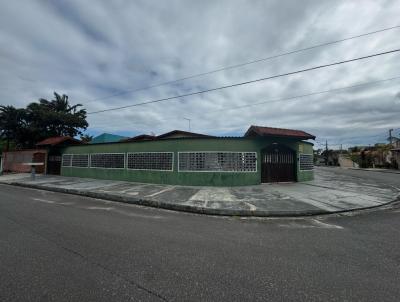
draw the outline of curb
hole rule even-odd
[[[360,171],[373,172],[385,173],[394,174],[399,174],[400,176],[400,172],[395,171],[391,172],[393,171],[382,170],[382,171],[377,170],[373,170],[358,168],[347,168],[347,169]]]
[[[225,209],[214,209],[201,207],[170,203],[159,201],[138,198],[126,196],[122,196],[105,193],[100,193],[88,191],[82,191],[74,189],[69,189],[45,186],[43,185],[27,184],[15,182],[11,182],[2,184],[42,190],[94,198],[99,199],[132,204],[182,212],[186,212],[200,214],[216,216],[229,216],[252,217],[300,217],[315,216],[333,214],[338,214],[348,212],[353,212],[363,210],[367,210],[382,207],[398,201],[400,201],[400,195],[394,200],[383,204],[372,206],[346,210],[330,211],[322,210],[318,210],[288,211],[243,210]]]

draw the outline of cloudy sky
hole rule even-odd
[[[51,98],[54,90],[68,95],[72,103],[81,103],[90,112],[188,93],[255,79],[400,48],[400,28],[391,30],[336,44],[222,71],[144,90],[134,91],[138,89],[319,44],[399,25],[400,1],[319,1],[234,1],[230,0],[212,1],[132,1],[125,0],[99,1],[1,0],[0,21],[0,103],[22,107],[40,98]],[[383,83],[295,99],[272,102],[268,101],[374,81],[400,77],[400,53],[394,53],[365,60],[204,94],[120,110],[88,115],[90,135],[108,132],[130,136],[143,133],[161,133],[175,129],[188,130],[188,121],[184,118],[191,119],[191,131],[222,135],[242,135],[251,124],[305,130],[317,135],[317,146],[327,138],[332,145],[358,143],[368,144],[386,140],[388,128],[394,128],[397,135],[400,131],[400,78]],[[240,108],[235,107],[261,102],[266,103]]]

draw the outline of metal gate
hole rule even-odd
[[[60,175],[61,167],[61,155],[55,154],[48,156],[47,167],[47,173],[49,174],[56,175]]]
[[[262,154],[261,173],[261,182],[265,183],[268,182],[291,182],[296,180],[296,165],[295,160],[296,152],[283,145],[276,144],[269,147],[263,150]]]

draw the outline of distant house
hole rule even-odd
[[[122,140],[129,138],[127,137],[126,137],[118,135],[106,133],[104,133],[100,135],[93,138],[90,142],[90,144],[109,143],[118,142]]]
[[[389,151],[391,151],[392,157],[393,166],[398,169],[400,169],[400,139],[395,138],[393,144],[392,142],[392,146],[393,148]]]
[[[390,145],[386,144],[375,144],[374,146],[362,147],[354,147],[349,149],[351,158],[358,163],[361,168],[390,168],[394,166],[391,162],[391,156]]]
[[[26,163],[36,162],[37,163],[45,163],[47,155],[47,151],[44,149],[27,149],[23,150],[9,151],[4,151],[2,155],[2,167],[1,172],[26,173],[30,172],[31,168],[28,164],[27,166]],[[45,165],[41,166],[37,166],[36,173],[44,173],[46,170],[46,166]]]
[[[3,152],[2,156],[3,164],[3,171],[8,172],[15,172],[20,173],[25,172],[29,172],[31,168],[27,163],[35,162],[36,163],[43,163],[43,166],[38,166],[36,170],[37,173],[60,174],[61,164],[61,150],[68,146],[81,145],[81,141],[68,136],[60,136],[56,137],[51,137],[37,143],[35,149],[27,149]]]

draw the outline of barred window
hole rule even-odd
[[[62,167],[71,167],[72,161],[72,155],[70,154],[65,154],[63,155],[62,156]]]
[[[89,155],[87,154],[74,154],[72,157],[72,167],[88,167],[89,165]]]
[[[173,171],[173,152],[136,152],[134,153],[127,153],[127,168],[135,170],[154,170]]]
[[[188,171],[231,172],[257,172],[257,157],[255,152],[179,152],[179,171]]]
[[[309,170],[313,170],[313,155],[311,154],[300,154],[299,159],[299,166],[300,170],[304,170],[305,171]]]
[[[90,159],[90,167],[93,168],[111,168],[124,169],[125,167],[125,154],[121,153],[98,153],[94,154],[91,154]]]

